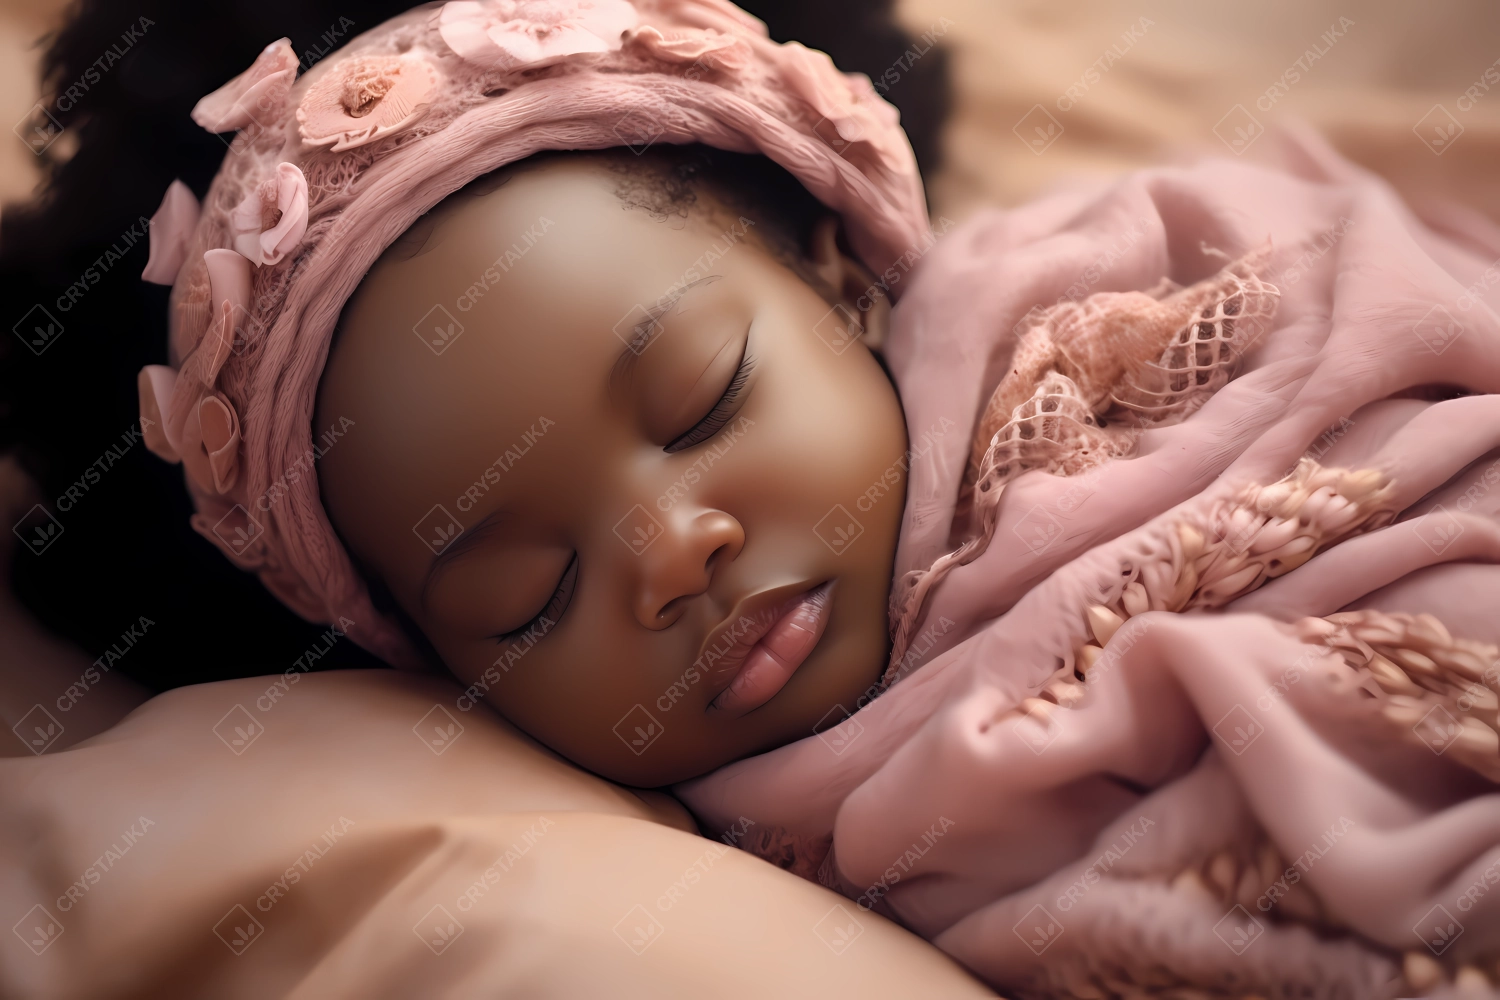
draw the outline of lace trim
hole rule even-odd
[[[1165,280],[1149,292],[1097,293],[1080,302],[1066,302],[1028,316],[1008,373],[994,391],[978,423],[957,504],[949,543],[957,547],[923,571],[912,572],[896,584],[892,598],[893,650],[882,684],[892,683],[927,594],[952,569],[982,555],[992,537],[1003,487],[1026,471],[1041,470],[1054,475],[1076,475],[1107,460],[1132,454],[1140,434],[1149,427],[1173,424],[1185,419],[1236,374],[1239,362],[1264,332],[1279,305],[1280,290],[1257,276],[1269,258],[1269,247],[1251,252],[1204,281],[1182,289]]]

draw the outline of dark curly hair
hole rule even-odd
[[[28,124],[46,176],[37,197],[0,213],[0,286],[16,334],[0,343],[0,452],[13,452],[42,488],[45,512],[62,530],[40,554],[19,545],[11,574],[15,593],[46,627],[92,653],[106,650],[143,615],[157,624],[115,668],[154,688],[282,671],[311,649],[320,652],[314,668],[380,666],[379,662],[349,641],[329,645],[325,628],[302,621],[191,529],[181,467],[157,460],[139,440],[136,374],[143,365],[166,363],[166,289],[138,280],[147,256],[143,224],[174,177],[202,196],[219,167],[226,144],[193,124],[187,114],[197,99],[249,64],[265,42],[288,35],[306,67],[357,35],[411,6],[402,0],[335,4],[326,0],[228,0],[216,4],[149,0],[125,10],[107,0],[76,0],[61,31],[44,40],[43,91],[48,97]],[[950,105],[946,52],[930,38],[913,39],[894,22],[891,0],[742,0],[740,5],[766,22],[773,37],[825,50],[845,70],[866,72],[900,112],[924,174],[937,166],[939,134]]]

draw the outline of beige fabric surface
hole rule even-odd
[[[0,762],[0,900],[15,931],[0,938],[0,997],[139,997],[618,997],[855,995],[874,997],[992,995],[921,939],[825,890],[716,840],[697,836],[683,808],[664,795],[633,793],[580,772],[521,737],[486,709],[458,710],[459,687],[448,682],[382,670],[308,674],[279,690],[269,677],[194,686],[159,695],[106,733],[65,750]],[[434,747],[433,724],[443,725],[447,742]]]
[[[1213,129],[1239,104],[1265,128],[1285,117],[1301,117],[1322,129],[1346,156],[1389,177],[1406,196],[1437,189],[1500,217],[1500,173],[1492,168],[1500,148],[1500,82],[1487,83],[1482,76],[1500,57],[1500,6],[1480,0],[1362,0],[1267,0],[1253,4],[1201,3],[1190,0],[901,0],[903,22],[914,35],[931,34],[952,49],[957,107],[946,138],[947,169],[932,184],[937,209],[958,220],[984,203],[1016,204],[1074,173],[1111,174],[1197,148],[1235,156]],[[1440,103],[1464,130],[1437,156],[1412,130]],[[1045,151],[1034,153],[1014,131],[1038,104],[1051,114],[1062,131]],[[1268,145],[1261,136],[1240,154],[1254,158]],[[1322,39],[1342,18],[1350,21],[1330,43]],[[1470,87],[1490,88],[1477,99],[1461,100]],[[899,64],[889,77],[893,93],[901,86]],[[1234,117],[1220,129],[1233,138]],[[1266,93],[1285,80],[1286,93]]]

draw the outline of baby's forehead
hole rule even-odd
[[[662,215],[633,204],[617,170],[607,159],[582,157],[553,159],[515,171],[503,171],[444,201],[397,240],[369,273],[352,303],[357,314],[360,298],[393,298],[379,286],[411,289],[404,297],[439,305],[462,324],[469,313],[487,316],[491,322],[544,307],[558,319],[583,307],[630,297],[632,302],[655,297],[679,283],[686,272],[718,265],[728,247],[760,246],[755,221],[737,214],[706,193],[686,200],[680,214]],[[506,304],[503,316],[494,316],[496,302]]]
[[[482,177],[444,199],[391,245],[381,259],[398,261],[420,255],[478,211],[502,215],[510,208],[539,218],[550,209],[554,216],[562,212],[561,206],[583,201],[601,213],[600,225],[624,211],[637,223],[647,218],[679,232],[692,223],[703,225],[738,217],[742,209],[730,207],[712,184],[686,183],[672,175],[669,167],[654,157],[629,156],[619,149],[544,154],[506,166]]]
[[[442,206],[414,249],[388,256],[374,267],[348,305],[320,389],[320,411],[345,413],[371,431],[365,438],[388,459],[407,444],[466,427],[466,434],[501,436],[544,413],[552,420],[595,399],[609,388],[611,371],[638,331],[688,287],[717,275],[729,280],[705,282],[719,295],[752,293],[734,275],[774,266],[765,252],[751,243],[752,221],[700,212],[666,220],[620,204],[614,172],[596,160],[563,157],[513,174]],[[676,352],[674,342],[652,347],[642,370],[654,371]]]
[[[392,305],[437,305],[461,324],[473,319],[493,332],[510,331],[522,350],[544,327],[554,330],[573,325],[611,330],[637,304],[645,309],[698,277],[734,269],[738,258],[753,254],[754,222],[702,203],[686,216],[662,218],[620,204],[614,176],[594,162],[557,161],[508,178],[485,191],[449,202],[431,220],[415,251],[393,255],[375,268],[365,284],[385,286],[380,296]]]

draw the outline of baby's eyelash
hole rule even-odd
[[[519,627],[492,637],[501,646],[529,633],[540,625],[545,626],[536,638],[539,639],[555,628],[569,605],[577,586],[577,556],[575,552],[547,603],[530,621]]]
[[[674,453],[693,446],[709,439],[727,424],[733,414],[735,402],[742,392],[756,364],[755,359],[747,352],[742,357],[739,367],[722,396],[706,416],[688,432],[666,446],[664,450],[668,453]]]

